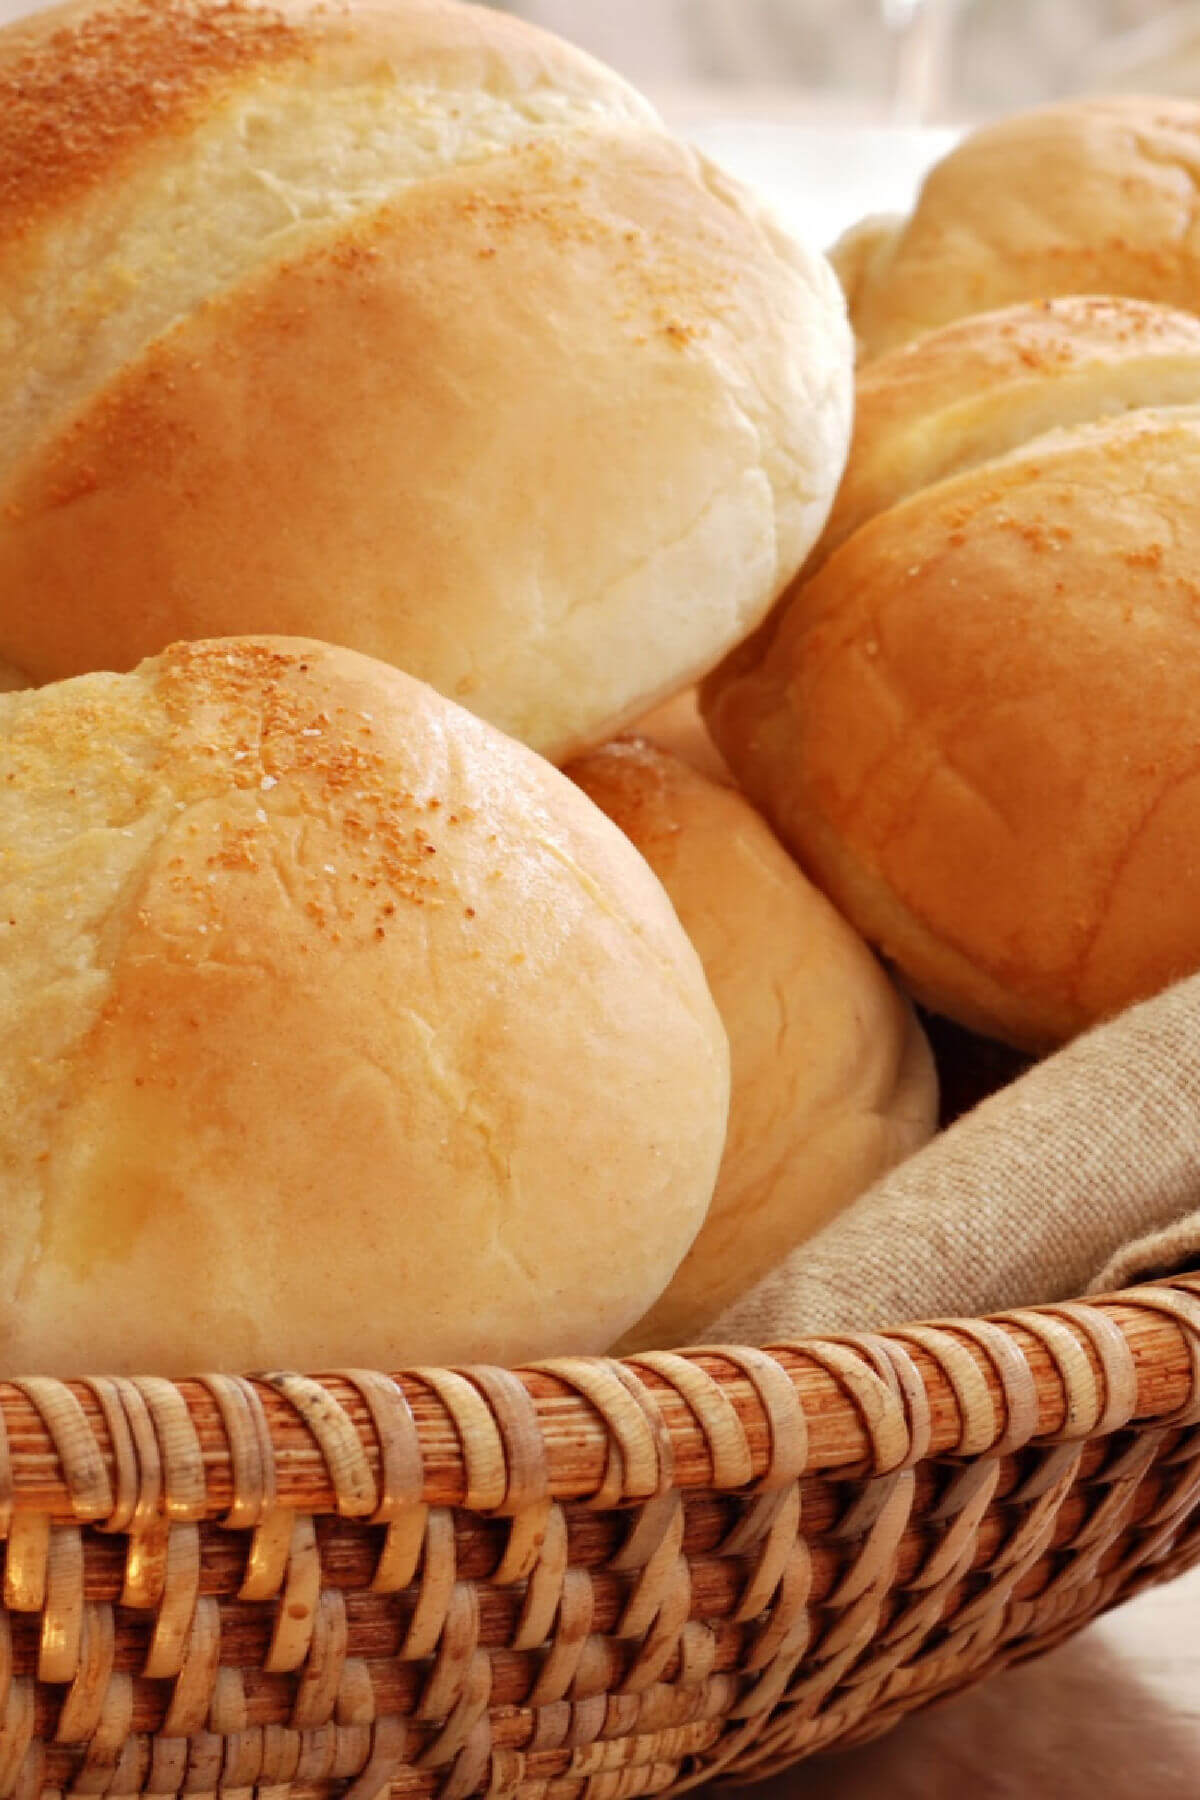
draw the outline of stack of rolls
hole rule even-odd
[[[867,363],[860,372],[857,429],[847,474],[825,536],[769,622],[704,684],[704,716],[728,765],[809,872],[926,1004],[984,1034],[1040,1051],[1199,966],[1200,719],[1194,702],[1200,677],[1200,320],[1178,312],[1118,298],[1070,298],[969,316]]]
[[[482,1361],[682,1345],[936,1128],[938,1078],[912,1002],[1035,1053],[1200,964],[1200,349],[1188,199],[1200,108],[1124,100],[1056,108],[976,134],[933,173],[909,221],[867,221],[837,248],[839,280],[606,69],[500,12],[436,0],[83,0],[0,34],[0,966],[0,1365],[49,1373]]]
[[[0,1074],[2,1366],[55,1373],[520,1359],[693,1335],[725,1300],[932,1128],[937,1087],[908,1003],[731,786],[689,700],[673,716],[710,774],[628,743],[554,769],[701,677],[766,617],[824,528],[850,441],[853,345],[837,280],[610,72],[529,26],[449,0],[83,0],[0,33],[0,738]]]

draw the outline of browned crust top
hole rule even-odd
[[[221,80],[269,63],[305,54],[311,35],[275,11],[236,0],[123,0],[122,4],[70,11],[63,22],[14,31],[0,47],[0,231],[17,236],[44,212],[103,180],[130,150],[187,122],[198,100]]]

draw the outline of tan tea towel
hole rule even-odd
[[[1200,1262],[1200,975],[1092,1030],[978,1106],[879,1183],[716,1320],[707,1340],[752,1343],[894,1326],[920,1317],[967,1316],[1101,1291]]]

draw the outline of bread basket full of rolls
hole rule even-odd
[[[932,171],[909,217],[864,220],[826,256],[802,246],[605,67],[501,11],[434,0],[81,0],[0,31],[0,1796],[262,1795],[273,1800],[617,1800],[754,1777],[880,1732],[1200,1558],[1200,1101],[1200,106],[1149,99],[1077,102],[978,130]]]

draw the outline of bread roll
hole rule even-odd
[[[869,518],[941,479],[989,461],[1047,432],[1147,405],[1187,404],[1200,398],[1200,319],[1192,314],[1123,298],[1072,296],[968,316],[868,363],[858,374],[852,451],[828,524],[807,565],[806,575]]]
[[[260,630],[320,636],[392,661],[541,751],[558,758],[687,684],[752,626],[791,576],[823,524],[848,444],[852,347],[841,294],[826,260],[797,247],[730,181],[669,135],[641,97],[585,55],[494,10],[437,0],[278,0],[119,0],[46,14],[0,34],[0,472],[0,652],[41,682],[98,667],[127,668],[172,640]]]
[[[862,414],[863,472],[850,471],[842,541],[794,591],[753,645],[711,678],[702,698],[708,722],[735,775],[820,885],[929,1006],[980,1032],[1040,1051],[1200,965],[1200,784],[1200,407],[1145,404],[1200,389],[1200,343],[1185,321],[1115,304],[982,319],[921,341],[873,370],[874,397]],[[949,402],[951,344],[960,351],[964,399]],[[1071,424],[1044,430],[1057,408]]]
[[[861,940],[802,874],[743,797],[642,739],[618,740],[570,765],[571,778],[625,831],[662,881],[700,958],[731,1043],[732,1085],[728,1138],[714,1199],[703,1229],[666,1292],[617,1347],[622,1350],[677,1346],[700,1338],[723,1308],[865,1189],[873,1179],[927,1140],[937,1124],[937,1082],[930,1050],[914,1017]]]
[[[1190,99],[1115,96],[1071,100],[1004,119],[971,133],[928,174],[912,213],[887,244],[879,233],[869,254],[856,239],[833,250],[834,261],[852,270],[851,311],[861,355],[872,357],[963,315],[1057,295],[1087,293],[1123,295],[1200,312],[1200,241],[1191,228],[1193,195],[1200,178],[1200,102]]]
[[[547,764],[407,676],[354,653],[296,640],[243,639],[176,646],[126,676],[99,674],[0,699],[7,779],[0,787],[0,1186],[6,1228],[0,1252],[0,1368],[53,1374],[497,1360],[604,1349],[664,1287],[704,1217],[722,1148],[727,1098],[727,1045],[699,966],[659,885],[619,832]]]

